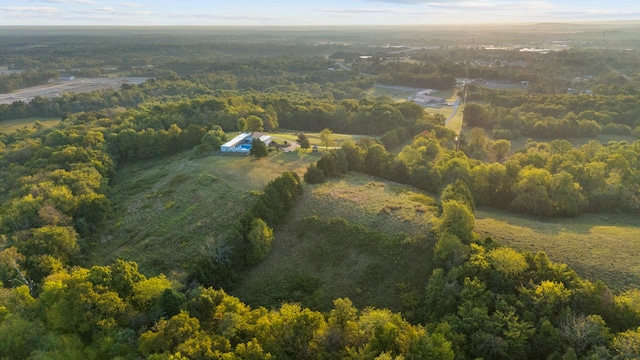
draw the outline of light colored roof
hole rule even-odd
[[[265,142],[265,143],[271,139],[271,136],[267,135],[263,135],[259,137],[260,141]]]
[[[229,141],[222,145],[222,147],[233,147],[246,138],[246,137],[251,136],[251,133],[246,132],[238,135]]]

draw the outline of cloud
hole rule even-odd
[[[0,11],[4,12],[19,13],[44,14],[52,14],[61,13],[60,9],[53,7],[17,7],[0,7]]]
[[[468,0],[367,0],[364,2],[381,3],[406,4],[420,4],[441,3],[455,3],[467,1]]]
[[[464,10],[520,10],[524,9],[529,10],[537,10],[555,8],[556,6],[550,3],[542,1],[530,1],[518,2],[514,1],[506,2],[482,1],[462,1],[453,3],[436,2],[424,3],[433,8],[440,8]]]
[[[604,10],[586,9],[585,10],[569,11],[561,11],[551,12],[546,15],[553,17],[557,17],[579,19],[631,19],[640,17],[640,10],[636,9]]]
[[[432,8],[448,8],[465,10],[466,9],[478,10],[491,9],[533,9],[554,8],[557,6],[546,1],[537,1],[533,0],[529,1],[502,1],[480,0],[366,0],[366,2],[375,3],[389,3],[396,4],[421,5]]]
[[[389,8],[362,8],[340,9],[328,9],[320,9],[320,11],[328,13],[347,14],[354,14],[377,13],[391,14],[404,15],[418,15],[427,13],[426,10],[413,10],[409,9]]]
[[[91,0],[40,0],[47,3],[58,3],[62,4],[71,3],[89,5],[96,5],[99,3],[98,2]]]
[[[121,3],[118,4],[118,5],[123,7],[130,8],[138,8],[143,7],[143,5],[139,3],[125,2]]]
[[[75,10],[71,11],[72,13],[85,15],[92,16],[101,15],[106,15],[111,16],[114,18],[121,16],[127,17],[134,16],[147,16],[162,15],[159,13],[154,11],[142,10],[118,10],[114,8],[110,7],[103,7],[99,8],[84,10]]]

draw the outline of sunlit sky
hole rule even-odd
[[[533,0],[529,1],[511,0],[326,0],[225,0],[200,1],[158,0],[119,1],[109,0],[0,0],[0,26],[5,25],[208,25],[225,26],[254,25],[404,25],[415,24],[420,25],[470,23],[514,23],[623,20],[640,20],[640,0],[614,0],[604,1],[582,0]]]

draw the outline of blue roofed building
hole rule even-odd
[[[254,139],[258,139],[266,144],[267,146],[271,144],[272,141],[271,136],[262,133],[256,132],[243,132],[221,146],[220,150],[224,153],[240,153],[249,154],[251,148],[251,144]]]

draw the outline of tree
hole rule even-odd
[[[330,146],[335,146],[335,142],[333,139],[333,133],[331,129],[325,128],[320,133],[320,137],[321,145],[326,147],[327,148]]]
[[[247,255],[247,264],[254,265],[260,262],[269,252],[271,248],[271,244],[274,240],[273,231],[261,218],[255,218],[251,224],[251,229],[248,235],[249,249]]]
[[[465,182],[461,180],[457,179],[452,183],[446,186],[443,190],[441,196],[441,201],[444,202],[448,200],[455,200],[462,204],[466,205],[471,211],[475,211],[475,204],[473,196],[470,190]]]
[[[502,275],[509,278],[515,277],[520,275],[527,269],[528,265],[524,256],[518,252],[511,248],[506,247],[502,247],[490,251],[487,255],[489,262],[496,271]]]
[[[265,157],[268,155],[268,150],[266,144],[259,139],[253,139],[251,143],[252,146],[250,150],[249,154],[255,156],[256,158],[260,158]]]
[[[254,115],[252,115],[246,118],[246,126],[245,130],[251,132],[260,132],[264,130],[264,124],[262,119]]]
[[[469,247],[464,245],[458,237],[448,232],[440,233],[440,235],[434,249],[434,263],[448,269],[458,266],[464,262],[468,256],[469,252]]]
[[[474,227],[474,217],[472,212],[466,205],[454,200],[449,200],[442,203],[442,214],[438,221],[438,229],[442,232],[447,231],[456,236],[466,244],[470,243],[474,237],[473,229]]]
[[[238,131],[243,132],[247,130],[247,120],[244,118],[239,118],[237,121],[237,125]]]
[[[488,151],[489,144],[489,140],[484,129],[483,128],[475,127],[469,132],[468,139],[466,143],[467,152],[470,157],[482,160],[486,159]]]
[[[325,182],[325,177],[324,172],[320,169],[314,164],[310,164],[307,170],[304,175],[304,179],[306,183],[311,184],[317,184]]]
[[[464,108],[464,120],[468,125],[477,127],[481,127],[486,128],[490,126],[491,122],[486,110],[483,106],[475,103],[467,103]]]
[[[212,150],[219,150],[221,145],[228,140],[226,135],[219,126],[214,126],[214,128],[206,133],[204,135],[201,140],[201,144],[205,144],[210,146]]]
[[[490,143],[490,150],[494,157],[496,161],[501,162],[510,153],[511,149],[511,143],[509,140],[501,139]]]
[[[309,138],[303,133],[299,133],[298,136],[297,141],[300,146],[302,149],[306,149],[310,148],[310,143]]]
[[[547,216],[551,214],[553,208],[549,196],[549,192],[552,179],[552,175],[547,170],[530,167],[522,170],[520,180],[515,184],[514,189],[515,197],[511,205],[514,209],[538,215]]]

